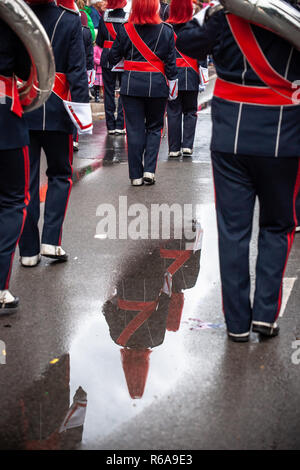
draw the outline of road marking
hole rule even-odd
[[[297,280],[297,277],[293,277],[295,278],[284,278],[283,283],[283,293],[282,304],[280,313],[279,317],[281,317],[284,315],[288,301],[290,297],[292,291],[296,280]]]

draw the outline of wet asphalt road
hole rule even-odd
[[[2,350],[0,369],[0,449],[116,449],[123,450],[282,449],[300,449],[300,365],[295,347],[300,346],[300,320],[299,315],[300,285],[298,277],[300,256],[300,233],[296,238],[286,271],[284,299],[280,322],[281,335],[270,341],[262,341],[253,333],[249,344],[234,344],[228,341],[224,325],[221,302],[213,187],[209,150],[211,126],[209,108],[199,113],[195,152],[192,158],[168,161],[166,137],[162,141],[155,185],[136,188],[129,186],[125,137],[107,137],[103,119],[96,122],[94,136],[80,138],[80,149],[74,160],[74,185],[64,229],[63,246],[70,254],[69,263],[55,264],[45,259],[34,269],[21,268],[16,255],[10,289],[22,299],[17,313],[0,317],[0,338]],[[203,230],[202,247],[176,266],[170,291],[166,286],[166,273],[170,273],[179,251],[187,248],[186,241],[161,236],[158,240],[150,240],[152,218],[147,228],[143,227],[144,240],[124,238],[124,200],[132,212],[126,223],[133,221],[134,204],[138,203],[150,213],[150,204],[189,205]],[[105,211],[104,203],[116,210],[116,239],[105,238],[102,221]],[[256,214],[251,252],[251,273],[254,280],[257,224]],[[127,322],[138,313],[140,325]],[[142,227],[130,226],[135,234]]]

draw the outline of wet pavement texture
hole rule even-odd
[[[96,120],[94,136],[80,137],[80,149],[74,159],[73,190],[64,227],[63,246],[70,255],[68,263],[60,264],[45,259],[35,268],[21,268],[16,254],[10,290],[21,298],[17,314],[0,316],[0,401],[0,449],[116,449],[121,450],[300,449],[300,355],[294,347],[300,348],[299,289],[300,233],[296,238],[285,275],[280,337],[263,342],[253,333],[248,344],[235,344],[228,341],[222,313],[213,184],[209,148],[211,129],[209,106],[199,113],[194,155],[190,158],[167,160],[167,137],[162,139],[157,172],[157,183],[153,186],[133,187],[129,184],[125,136],[107,136],[104,120]],[[151,205],[162,204],[192,207],[194,212],[184,212],[191,229],[177,240],[172,234],[182,214],[171,221],[171,236],[160,233],[157,239],[151,239],[153,219],[145,227],[133,222],[140,207],[141,203],[151,215]],[[116,238],[106,238],[102,220],[113,207],[116,212]],[[257,233],[257,216],[256,212],[250,258],[252,280],[254,276]],[[128,225],[134,233],[141,231],[144,239],[126,239],[125,230]]]

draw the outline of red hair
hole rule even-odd
[[[170,14],[169,16],[168,23],[177,24],[185,23],[191,20],[193,15],[193,0],[171,0],[170,9]]]
[[[159,0],[132,0],[131,15],[130,13],[129,22],[140,25],[147,24],[160,24],[162,21],[159,14],[160,3]]]
[[[108,0],[107,7],[107,9],[115,9],[124,8],[127,4],[127,0]]]

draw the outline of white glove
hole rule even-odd
[[[177,99],[178,95],[178,79],[174,80],[170,80],[169,83],[169,96],[168,100],[171,101]]]
[[[95,69],[91,69],[93,70],[89,70],[87,71],[88,79],[88,84],[89,88],[92,88],[94,86],[95,80],[95,76],[96,74]]]

